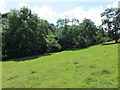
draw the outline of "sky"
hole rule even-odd
[[[41,19],[45,19],[49,21],[51,23],[57,24],[56,23],[56,22],[59,18],[63,18],[67,17],[71,19],[74,18],[79,19],[79,20],[81,23],[84,18],[91,19],[98,27],[101,23],[101,18],[100,14],[107,8],[116,7],[118,7],[118,0],[0,0],[0,12],[3,13],[8,12],[12,9],[19,9],[24,6],[26,6],[32,10],[32,12],[36,13]]]

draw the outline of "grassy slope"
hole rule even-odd
[[[19,62],[13,61],[3,62],[3,88],[13,87],[16,88],[57,88],[68,88],[86,88],[90,87],[94,88],[114,88],[118,86],[118,53],[117,48],[118,50],[118,44],[113,44],[111,45],[99,45],[90,47],[85,49],[73,51],[65,51],[57,53],[53,53],[52,55],[41,57],[32,60],[20,61]]]

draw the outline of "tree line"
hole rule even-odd
[[[47,20],[41,19],[38,15],[34,13],[29,9],[26,7],[24,7],[19,10],[14,9],[7,13],[1,14],[1,18],[2,22],[0,26],[2,27],[1,38],[2,36],[2,56],[3,60],[20,57],[36,55],[52,52],[62,51],[67,49],[80,48],[84,48],[93,45],[112,40],[115,40],[116,42],[117,43],[120,36],[119,32],[120,28],[120,9],[116,8],[109,8],[104,11],[101,15],[103,18],[102,22],[104,22],[99,27],[94,24],[94,22],[89,19],[86,19],[86,18],[81,22],[77,19],[74,18],[70,20],[68,17],[67,19],[67,17],[63,19],[61,18],[57,20],[56,25],[53,24],[48,22]]]

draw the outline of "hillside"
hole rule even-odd
[[[2,63],[3,75],[3,88],[117,88],[118,86],[118,44],[113,44],[109,45],[98,45],[89,47],[84,49],[78,50],[71,50],[54,53],[49,54],[44,56],[35,57],[23,58],[19,59],[20,61],[13,60],[11,61],[7,61]]]

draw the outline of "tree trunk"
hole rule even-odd
[[[118,39],[115,39],[115,43],[118,43]]]

